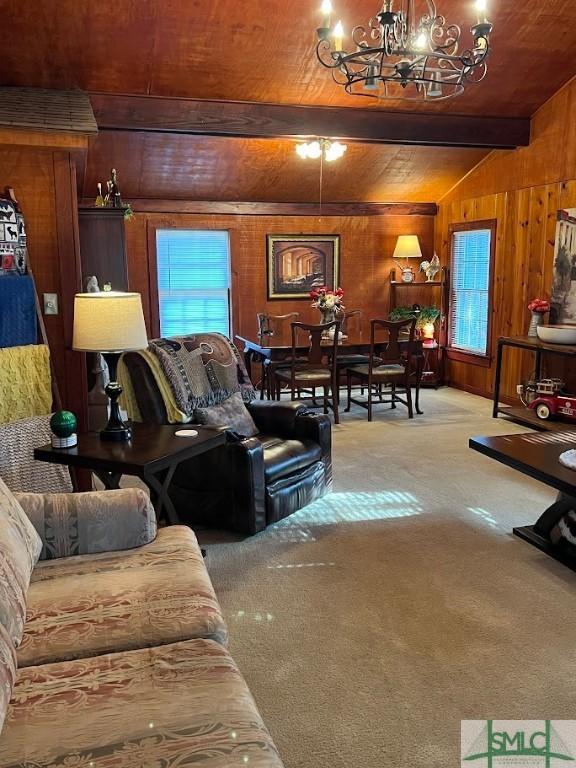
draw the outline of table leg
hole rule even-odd
[[[493,410],[492,414],[493,418],[498,418],[499,405],[500,383],[502,363],[503,349],[503,345],[499,340],[497,347],[497,356],[495,377],[494,390]]]
[[[143,479],[151,491],[151,496],[158,520],[161,518],[163,509],[165,509],[168,522],[173,525],[179,524],[179,519],[175,508],[169,496],[168,490],[177,465],[178,464],[174,463],[166,469],[157,474],[149,472],[145,472]]]
[[[118,472],[119,473],[110,472],[99,470],[93,470],[93,472],[96,476],[103,484],[106,490],[115,490],[120,488],[120,480],[123,474]]]
[[[419,400],[420,394],[421,384],[424,368],[424,355],[419,355],[416,359],[416,374],[415,397],[415,409],[417,414],[423,415],[423,412],[420,408]]]

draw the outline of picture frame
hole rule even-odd
[[[300,300],[309,299],[310,290],[327,284],[329,289],[335,290],[339,284],[340,256],[340,235],[267,235],[267,300]]]
[[[557,212],[557,221],[555,241],[553,281],[551,303],[551,323],[560,324],[576,325],[576,208],[562,209]]]

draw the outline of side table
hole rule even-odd
[[[124,475],[136,476],[148,485],[158,520],[164,510],[169,524],[178,524],[178,516],[168,493],[170,484],[175,471],[180,463],[226,443],[226,431],[216,428],[180,425],[176,426],[165,426],[134,424],[132,428],[132,440],[124,442],[108,442],[100,439],[99,433],[92,432],[78,435],[78,444],[74,448],[60,449],[48,445],[35,449],[34,456],[37,460],[91,470],[102,482],[107,490],[120,488],[120,478]],[[199,433],[194,437],[177,437],[175,432],[191,427]]]

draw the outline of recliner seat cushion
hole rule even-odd
[[[278,436],[260,435],[258,438],[263,445],[265,481],[267,485],[297,472],[320,460],[322,456],[320,444],[311,440],[302,440],[284,439]]]
[[[282,762],[239,670],[226,650],[214,641],[199,639],[174,644],[19,670],[0,743],[0,765],[12,768],[90,768],[156,768],[173,766],[209,768],[282,768]]]
[[[226,643],[227,630],[195,536],[189,528],[181,525],[160,529],[156,541],[137,549],[94,555],[87,555],[43,562],[35,570],[28,594],[28,612],[24,636],[18,652],[18,667],[62,661],[203,637]]]

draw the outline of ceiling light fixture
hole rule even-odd
[[[334,141],[323,138],[306,143],[300,143],[296,145],[296,153],[303,159],[318,159],[322,157],[326,162],[332,162],[342,157],[347,149],[347,145]]]
[[[438,14],[434,0],[384,0],[381,11],[364,26],[358,25],[352,31],[353,50],[347,52],[344,48],[345,33],[341,20],[331,27],[333,9],[331,0],[322,0],[322,25],[317,31],[319,39],[316,50],[318,59],[323,66],[332,70],[333,79],[351,95],[361,95],[382,99],[434,100],[448,99],[462,93],[467,85],[483,80],[487,72],[487,58],[491,50],[489,38],[493,28],[486,15],[487,0],[476,0],[477,23],[471,26],[472,46],[459,53],[461,30],[456,24],[448,24],[443,16]]]

